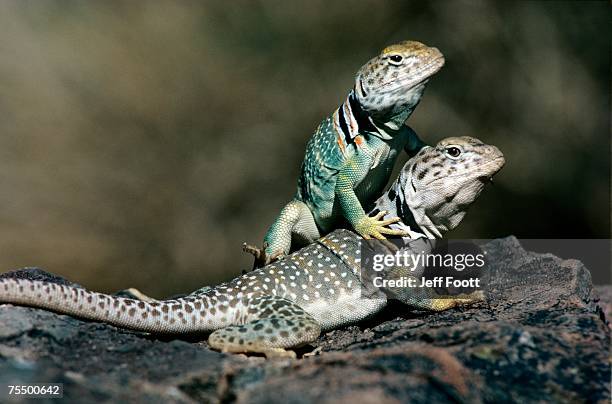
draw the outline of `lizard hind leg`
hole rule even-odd
[[[261,249],[243,242],[243,251],[250,254],[254,256],[253,270],[254,269],[260,268],[278,259],[283,255],[282,251],[278,251],[271,256],[266,253],[268,246],[266,241]],[[243,274],[249,271],[243,270]]]
[[[265,236],[263,249],[259,249],[248,245],[243,245],[243,251],[251,253],[255,256],[255,262],[254,267],[258,268],[268,264],[290,253],[291,247],[291,242],[294,235],[300,236],[298,237],[307,243],[313,242],[321,237],[314,218],[308,206],[303,202],[294,199],[285,206],[275,221],[270,227]]]
[[[211,348],[224,352],[239,353],[262,353],[268,357],[286,357],[295,358],[295,352],[285,350],[289,348],[298,347],[313,341],[319,336],[321,329],[317,321],[296,304],[286,299],[275,296],[265,296],[249,301],[250,311],[256,310],[243,325],[233,325],[214,331],[209,337],[208,341]]]

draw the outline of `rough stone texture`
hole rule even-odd
[[[598,285],[594,287],[594,293],[593,293],[595,301],[601,308],[607,321],[608,326],[612,328],[612,323],[609,322],[612,317],[612,285]]]
[[[492,282],[489,287],[487,302],[439,313],[414,312],[396,303],[374,318],[356,326],[351,326],[324,334],[313,346],[301,349],[301,355],[319,347],[320,355],[294,360],[267,361],[263,358],[221,354],[208,349],[201,335],[187,339],[163,339],[31,308],[0,305],[0,386],[17,383],[64,382],[64,398],[71,402],[107,401],[118,402],[293,402],[298,403],[329,402],[380,403],[415,402],[533,402],[566,401],[610,402],[610,330],[606,324],[603,310],[596,303],[598,298],[610,310],[610,287],[599,288],[599,297],[592,296],[590,274],[579,261],[562,260],[551,255],[525,252],[514,237],[492,241],[485,246],[491,265]],[[30,269],[3,275],[50,279],[46,273]]]

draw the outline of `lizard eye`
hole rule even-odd
[[[396,54],[389,56],[389,62],[394,65],[400,65],[403,59],[404,58],[400,55]]]
[[[455,146],[450,146],[445,149],[445,152],[449,157],[454,159],[459,157],[460,156],[462,152],[461,149]]]

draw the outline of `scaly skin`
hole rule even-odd
[[[496,147],[485,144],[474,138],[465,136],[442,139],[435,147],[426,146],[413,158],[414,164],[407,163],[387,192],[376,201],[375,208],[369,214],[385,213],[382,218],[400,217],[401,221],[390,226],[399,230],[403,230],[413,239],[421,237],[433,238],[441,238],[444,233],[456,227],[465,216],[467,209],[481,192],[490,177],[490,171],[497,172],[505,162],[502,154]],[[469,171],[476,179],[467,182],[464,178]],[[449,153],[459,153],[455,158]]]
[[[387,303],[387,295],[380,290],[363,289],[360,274],[360,237],[347,230],[336,230],[320,240],[276,262],[215,287],[203,288],[184,298],[162,301],[142,301],[98,293],[54,283],[16,279],[0,279],[0,302],[38,307],[93,320],[106,322],[124,328],[155,333],[181,333],[210,332],[209,343],[212,348],[227,352],[259,352],[271,356],[296,356],[293,352],[284,350],[314,341],[321,332],[359,321],[381,310]],[[434,147],[426,147],[406,164],[398,180],[393,186],[393,199],[388,193],[375,203],[381,215],[402,216],[408,222],[415,223],[415,237],[424,237],[417,232],[432,232],[433,227],[440,234],[458,225],[468,207],[479,195],[484,185],[504,164],[503,156],[496,147],[485,145],[473,138],[449,138]],[[424,309],[442,310],[481,299],[482,295],[478,293],[452,298],[440,298],[431,290],[410,288],[391,292],[404,303]],[[452,148],[461,149],[456,157]]]
[[[411,156],[424,145],[415,133],[404,124],[419,102],[429,78],[443,66],[445,60],[439,50],[414,41],[407,41],[385,48],[380,54],[365,64],[358,72],[355,79],[355,87],[350,91],[346,100],[333,114],[324,119],[307,145],[296,194],[293,200],[286,205],[268,231],[264,239],[264,252],[249,246],[244,249],[256,255],[256,267],[290,252],[292,239],[300,244],[312,242],[347,221],[363,238],[385,239],[384,235],[402,235],[403,231],[387,227],[391,224],[397,222],[398,218],[379,219],[367,216],[365,212],[387,184],[398,154],[404,149]]]

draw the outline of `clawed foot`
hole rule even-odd
[[[253,255],[255,259],[253,269],[260,268],[278,259],[283,255],[282,251],[278,251],[271,255],[266,254],[266,250],[268,247],[268,243],[264,242],[264,244],[261,249],[253,246],[243,242],[243,251]]]
[[[486,301],[486,296],[483,290],[478,290],[467,294],[463,294],[458,296],[457,300],[460,305],[464,305],[473,304],[478,302],[482,302]]]
[[[139,300],[150,303],[159,301],[146,295],[137,289],[135,288],[129,288],[122,291],[124,294],[129,296],[137,300]]]
[[[286,350],[282,348],[270,348],[268,349],[267,349],[262,352],[266,357],[268,359],[276,359],[283,358],[296,359],[296,354],[294,351],[290,350]]]
[[[316,347],[313,351],[303,354],[303,356],[304,358],[309,357],[313,357],[321,354],[322,352],[322,347],[318,346],[320,347]]]
[[[441,311],[449,309],[455,307],[474,304],[480,302],[486,301],[486,296],[483,291],[479,290],[466,294],[455,295],[441,298],[435,298],[430,300],[428,304],[430,310],[437,311]]]
[[[264,355],[268,359],[295,359],[298,357],[294,351],[281,348],[271,348],[267,347],[258,349],[259,348],[254,347],[243,353],[238,352],[231,349],[221,349],[221,353],[230,353],[243,355],[246,359],[250,357],[245,353],[259,353]]]
[[[391,235],[404,236],[408,235],[408,231],[392,229],[385,227],[401,220],[398,216],[390,219],[383,220],[379,220],[389,213],[386,211],[382,211],[372,217],[366,216],[359,221],[355,227],[355,229],[360,236],[367,240],[373,238],[380,240],[384,240],[386,239],[384,235]]]

